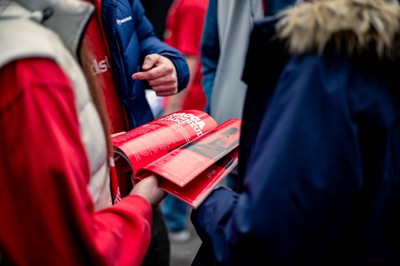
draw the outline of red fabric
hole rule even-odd
[[[111,125],[111,134],[123,131],[127,131],[128,127],[127,119],[114,81],[111,68],[111,64],[108,46],[105,37],[102,26],[100,10],[100,0],[86,0],[95,5],[96,9],[91,20],[88,25],[84,39],[84,40],[89,42],[93,51],[94,58],[92,60],[91,69],[93,74],[103,79],[104,83],[102,87],[107,111]]]
[[[264,17],[266,15],[266,11],[265,0],[261,0],[262,4],[263,13]]]
[[[102,85],[102,92],[104,99],[106,109],[111,127],[110,132],[112,134],[128,130],[128,123],[125,112],[116,88],[111,68],[111,59],[107,42],[103,29],[101,17],[101,0],[86,0],[95,5],[95,12],[88,25],[83,41],[88,42],[93,52],[92,64],[91,65],[92,74],[101,79]],[[114,203],[120,200],[118,180],[116,174],[111,166],[110,170],[111,186],[111,190]]]
[[[208,0],[179,0],[174,2],[171,6],[167,17],[165,38],[165,42],[177,49],[185,55],[194,56],[200,58],[200,48],[202,35],[203,25],[208,4]],[[203,110],[205,107],[206,99],[202,85],[201,62],[197,69],[196,75],[192,84],[186,97],[183,103],[182,109],[194,109]]]
[[[70,83],[61,70],[53,61],[46,59],[25,59],[12,62],[0,69],[1,88],[0,93],[0,127],[1,131],[0,146],[0,250],[3,262],[21,266],[28,265],[75,265],[139,265],[143,259],[150,241],[150,228],[152,220],[152,208],[143,197],[129,195],[114,206],[95,213],[87,188],[89,180],[89,167],[85,150],[80,138],[80,130],[75,107],[74,96]]]

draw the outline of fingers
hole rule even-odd
[[[143,197],[153,206],[157,206],[162,199],[166,196],[166,192],[163,191],[158,185],[158,181],[157,177],[151,175],[136,183],[130,194],[133,195],[139,195]]]
[[[163,70],[161,69],[157,69],[152,71],[148,71],[155,68],[158,66],[163,65],[161,55],[155,54],[150,54],[145,57],[142,66],[143,71],[135,73],[132,75],[132,79],[137,80],[144,80],[153,79],[163,75]]]
[[[177,86],[177,78],[171,73],[172,74],[165,73],[164,75],[151,79],[149,79],[147,80],[149,85],[153,87],[158,86],[166,85],[171,86]],[[151,69],[149,72],[152,71]]]
[[[132,79],[137,80],[146,80],[150,86],[151,86],[158,96],[167,96],[175,94],[178,92],[178,79],[176,70],[174,65],[171,60],[163,56],[156,54],[147,55],[142,66],[143,71],[132,74]]]
[[[137,80],[152,80],[157,79],[163,77],[167,75],[172,75],[174,72],[174,67],[169,65],[164,64],[160,64],[162,65],[155,66],[151,69],[146,71],[137,72],[132,75],[132,79]]]
[[[162,62],[159,64],[154,64],[149,70],[145,70],[140,72],[137,72],[132,75],[132,79],[137,80],[151,80],[158,79],[165,76],[171,75],[172,78],[176,72],[175,68],[173,64],[172,65],[167,63]]]
[[[143,70],[145,71],[149,70],[160,63],[162,61],[162,57],[160,55],[156,54],[150,54],[145,57],[142,67]]]
[[[152,86],[152,87],[155,92],[157,96],[169,96],[174,95],[178,92],[176,84],[171,86]]]

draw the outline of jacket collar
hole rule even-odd
[[[93,12],[94,8],[92,5],[86,2],[77,0],[0,0],[0,19],[13,18],[17,17],[30,19],[45,26],[57,34],[71,53],[75,55],[80,41],[81,36]]]
[[[400,24],[400,8],[399,3],[395,0],[313,0],[315,1],[306,2],[299,4],[292,8],[285,10],[281,13],[282,17],[277,25],[277,31],[279,38],[286,41],[292,53],[300,54],[312,51],[317,51],[321,53],[328,47],[332,47],[337,51],[344,52],[352,55],[366,52],[370,53],[373,52],[380,58],[395,58],[400,55],[399,42]]]

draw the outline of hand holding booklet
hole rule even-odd
[[[219,125],[213,118],[203,111],[195,110],[183,110],[162,117],[129,131],[113,136],[112,143],[114,147],[115,161],[121,195],[128,195],[136,180],[145,178],[150,175],[155,175],[159,177],[159,184],[161,188],[195,208],[206,198],[215,186],[235,168],[238,162],[238,151],[241,119],[231,119]]]

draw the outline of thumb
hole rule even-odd
[[[156,61],[156,55],[154,54],[150,54],[152,55],[147,55],[144,60],[142,67],[143,70],[147,70],[151,69],[154,65]]]

